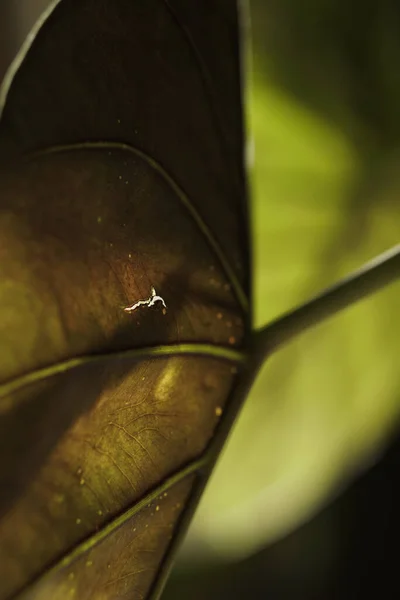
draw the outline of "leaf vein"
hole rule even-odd
[[[218,359],[236,364],[244,363],[247,355],[243,352],[222,346],[198,343],[191,343],[187,344],[179,344],[161,345],[110,353],[83,356],[70,358],[52,365],[34,370],[5,382],[0,385],[0,399],[5,397],[30,385],[84,366],[97,363],[106,364],[113,361],[134,360],[138,361],[148,359],[166,358],[172,356],[199,356]]]
[[[90,141],[49,147],[41,149],[26,155],[26,159],[32,159],[43,156],[65,152],[72,152],[82,150],[117,150],[131,153],[140,158],[150,166],[154,171],[158,173],[161,177],[173,191],[175,195],[180,201],[185,208],[200,232],[218,259],[233,290],[237,300],[243,312],[247,313],[249,309],[246,295],[237,277],[235,272],[211,230],[199,213],[186,193],[174,179],[159,162],[142,150],[124,142],[108,141]]]

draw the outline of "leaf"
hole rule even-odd
[[[178,0],[62,0],[51,4],[13,65],[3,85],[0,130],[0,381],[0,449],[2,460],[0,475],[0,598],[55,599],[76,598],[144,598],[160,589],[188,503],[193,505],[208,475],[212,437],[237,408],[224,411],[233,388],[250,324],[249,307],[250,278],[245,187],[237,8],[234,0],[197,0],[189,4]],[[131,313],[123,309],[142,301]]]
[[[180,554],[182,561],[199,560],[199,555],[221,561],[237,561],[270,544],[307,520],[375,459],[397,427],[400,412],[398,342],[400,332],[398,314],[400,286],[396,284],[304,335],[271,357],[259,376],[246,402],[203,496]],[[387,179],[384,186],[375,191],[373,203],[369,206],[367,225],[360,225],[360,212],[350,216],[348,210],[353,188],[360,180],[359,161],[343,132],[331,126],[293,100],[288,93],[274,86],[269,77],[253,81],[251,112],[256,150],[252,186],[253,243],[254,253],[254,320],[258,327],[299,303],[399,240],[399,182]]]

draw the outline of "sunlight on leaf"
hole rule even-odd
[[[0,598],[82,599],[147,598],[161,587],[187,512],[212,465],[208,447],[228,415],[250,325],[250,265],[243,146],[241,90],[237,9],[234,2],[209,1],[209,10],[202,12],[180,0],[57,0],[35,29],[5,77],[1,91],[0,161]]]

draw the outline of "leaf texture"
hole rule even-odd
[[[147,598],[156,583],[182,524],[183,509],[204,477],[210,459],[209,447],[236,383],[250,325],[250,277],[243,147],[238,11],[232,0],[184,2],[116,0],[62,0],[54,3],[11,69],[3,85],[0,130],[0,429],[2,466],[0,476],[0,598]],[[140,302],[132,312],[123,310]]]

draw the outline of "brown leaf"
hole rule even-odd
[[[185,2],[114,0],[63,0],[56,2],[9,82],[4,83],[0,138],[0,378],[0,445],[2,465],[0,477],[0,598],[147,598],[181,526],[181,512],[210,457],[207,451],[236,380],[236,372],[249,323],[249,268],[243,156],[237,5],[230,0]]]

